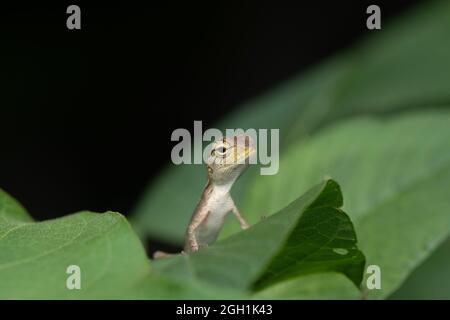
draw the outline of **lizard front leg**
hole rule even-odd
[[[201,224],[201,223],[205,221],[209,214],[209,210],[206,214],[196,214],[187,229],[186,238],[185,251],[189,252],[196,251],[199,249],[198,240],[197,242],[196,233],[197,229]]]
[[[249,225],[245,220],[240,213],[238,209],[233,202],[232,211],[233,213],[238,220],[240,224],[242,230],[248,229],[249,227]]]
[[[193,228],[189,227],[187,231],[187,239],[185,247],[185,249],[187,252],[196,251],[199,249],[198,244],[195,233],[196,228],[192,227]]]

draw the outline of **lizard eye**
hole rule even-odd
[[[219,146],[221,147],[217,147],[214,151],[220,156],[226,155],[225,154],[227,150],[227,148],[223,146]]]

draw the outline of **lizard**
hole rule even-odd
[[[206,247],[217,239],[218,235],[222,228],[226,215],[231,212],[234,214],[243,230],[249,228],[249,224],[245,220],[236,206],[230,194],[230,191],[234,183],[245,170],[248,165],[248,160],[256,151],[252,138],[248,135],[235,135],[221,138],[212,143],[211,150],[206,161],[208,178],[207,183],[195,208],[186,230],[183,254],[198,251],[201,247]],[[172,255],[161,251],[156,251],[153,256],[155,259],[167,256]]]

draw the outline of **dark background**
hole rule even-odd
[[[244,101],[261,93],[294,75],[319,63],[325,58],[348,47],[369,32],[366,28],[366,9],[369,4],[380,4],[382,15],[382,26],[419,1],[325,1],[283,3],[271,1],[243,1],[156,2],[145,5],[131,2],[90,4],[78,1],[59,4],[22,4],[12,7],[2,4],[0,23],[0,131],[1,137],[0,160],[0,186],[16,198],[39,220],[60,216],[84,209],[99,211],[114,210],[128,215],[146,185],[170,159],[170,133],[177,127],[192,128],[194,120],[203,120],[206,127]],[[81,8],[81,30],[67,30],[66,25],[66,7],[77,3]]]

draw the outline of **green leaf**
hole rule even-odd
[[[293,277],[315,273],[336,271],[344,274],[358,287],[361,281],[364,265],[364,256],[356,246],[356,236],[351,222],[347,215],[338,208],[342,205],[342,194],[336,182],[327,180],[312,189],[276,214],[235,235],[190,255],[182,255],[159,260],[154,263],[154,267],[159,273],[186,280],[191,279],[224,287],[257,291]]]
[[[221,128],[280,128],[282,141],[281,145],[282,157],[285,149],[291,144],[297,143],[312,133],[315,133],[334,121],[357,114],[391,114],[395,112],[426,107],[430,105],[445,106],[450,105],[450,45],[447,32],[450,28],[450,3],[446,1],[436,1],[412,10],[394,23],[383,25],[383,32],[373,34],[358,45],[316,68],[294,78],[275,89],[242,105],[216,127]],[[177,244],[181,244],[187,224],[205,183],[205,169],[200,165],[170,166],[144,193],[142,199],[135,209],[132,222],[141,234],[162,239]],[[238,205],[245,199],[249,181],[259,173],[254,169],[245,174],[232,190],[233,197]]]
[[[389,297],[389,299],[430,299],[437,300],[450,299],[450,237],[444,243],[439,246],[425,262],[412,272],[399,290]]]
[[[300,299],[304,300],[309,299],[321,299],[354,300],[362,298],[362,294],[343,274],[327,272],[328,273],[322,273],[306,275],[301,277],[294,278],[285,282],[281,282],[266,288],[256,293],[253,297],[256,299],[272,299],[276,296],[276,299]]]
[[[382,290],[369,290],[369,297],[386,297],[399,287],[411,271],[426,259],[435,248],[450,235],[450,228],[448,192],[450,188],[450,112],[436,111],[432,112],[421,112],[386,118],[365,117],[352,119],[327,128],[311,139],[292,146],[282,159],[279,174],[272,176],[262,176],[255,178],[245,203],[241,209],[253,224],[262,216],[277,210],[307,189],[308,185],[326,176],[339,180],[346,198],[345,207],[357,229],[360,246],[367,258],[368,265],[375,264],[382,268]],[[227,234],[237,231],[230,228]]]
[[[346,214],[338,208],[342,206],[342,195],[339,187],[333,180],[327,180],[312,189],[281,211],[249,229],[211,247],[190,255],[164,259],[155,263],[153,271],[139,240],[124,217],[114,212],[103,213],[81,212],[61,218],[42,222],[33,222],[22,207],[6,193],[0,191],[0,270],[0,298],[5,299],[160,299],[206,299],[247,298],[250,291],[259,291],[295,277],[326,272],[338,272],[345,275],[353,284],[354,292],[361,282],[365,258],[356,246],[356,236],[351,222]],[[65,272],[70,265],[77,265],[81,271],[81,290],[70,290],[65,286],[69,275]],[[306,290],[304,294],[309,297],[313,293]]]
[[[8,226],[13,226],[24,223],[31,222],[32,218],[28,214],[24,208],[13,198],[8,194],[1,189],[0,190],[0,222],[1,222],[0,226],[5,229],[0,229],[0,235],[8,230],[9,230]]]
[[[98,298],[143,299],[156,298],[167,299],[220,298],[243,297],[242,293],[191,283],[182,283],[169,278],[156,275],[152,272],[143,247],[124,217],[117,213],[110,212],[101,214],[82,212],[62,218],[37,223],[33,222],[22,207],[6,193],[0,190],[0,299],[64,299],[81,298],[85,299]],[[69,276],[66,272],[69,265],[78,265],[81,270],[81,290],[68,290],[65,282]]]
[[[358,287],[362,279],[362,272],[364,265],[364,257],[354,244],[356,241],[355,234],[348,216],[338,209],[331,207],[310,207],[304,214],[299,224],[289,237],[281,250],[274,256],[263,274],[255,284],[255,288],[263,288],[280,281],[304,274],[334,270],[338,270],[347,275]]]

